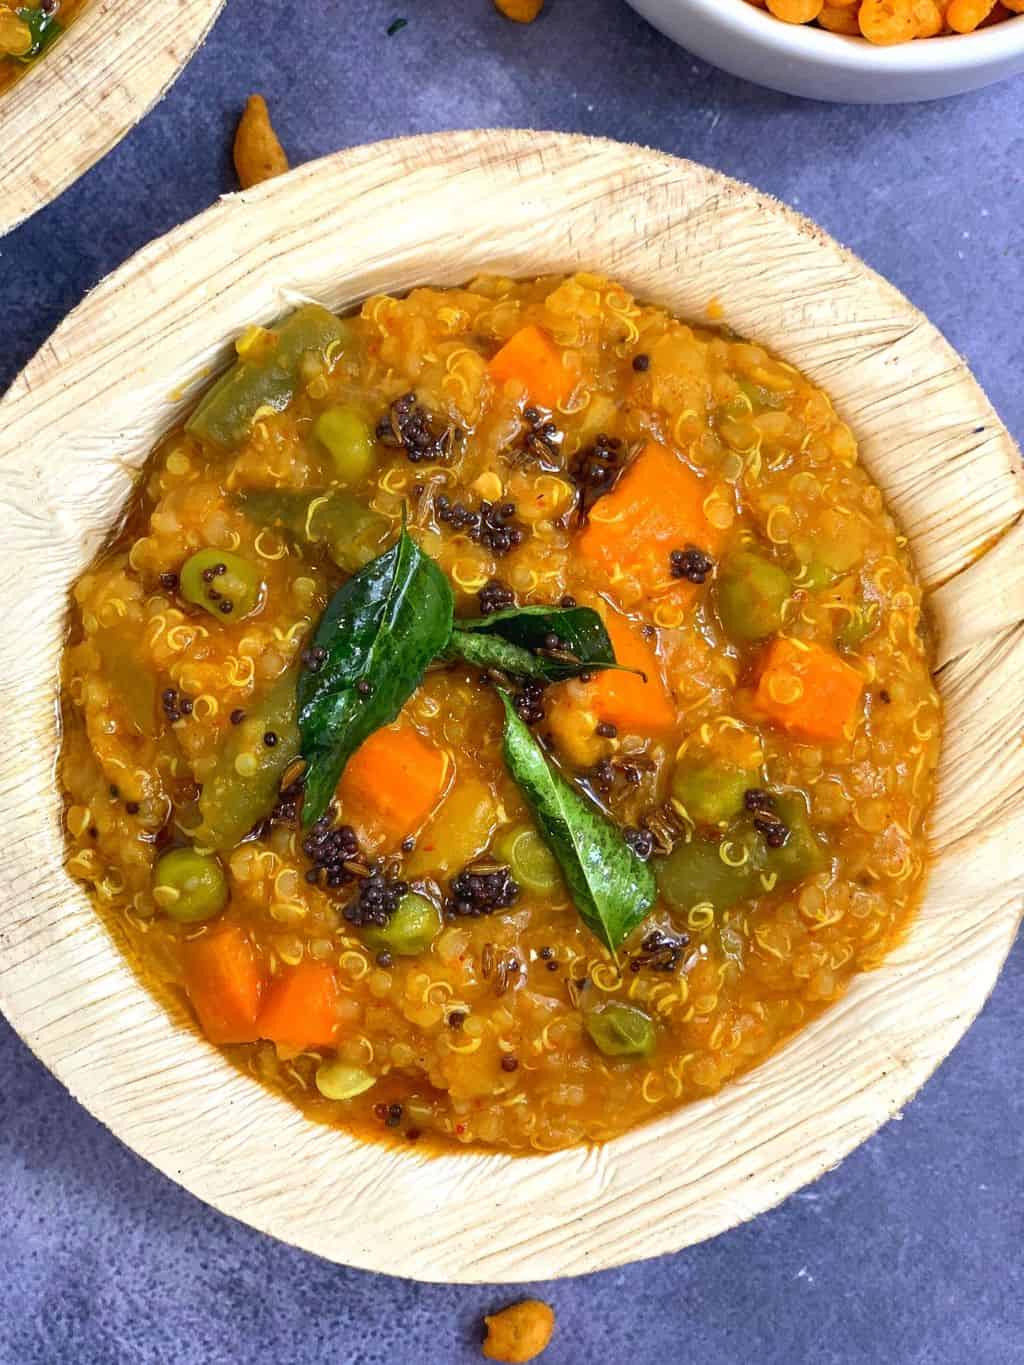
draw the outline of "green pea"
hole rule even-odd
[[[347,1100],[364,1093],[375,1085],[377,1079],[362,1068],[347,1064],[337,1059],[331,1059],[321,1063],[315,1072],[315,1083],[321,1095],[330,1100]]]
[[[606,1056],[649,1055],[655,1047],[656,1039],[653,1021],[645,1012],[633,1006],[617,1002],[611,1002],[584,1014],[584,1025],[590,1037],[600,1051]]]
[[[688,767],[678,766],[672,776],[671,788],[673,797],[683,805],[694,822],[706,824],[721,824],[743,811],[745,790],[758,786],[758,773],[732,768],[707,764]]]
[[[717,583],[717,604],[723,626],[732,639],[742,642],[756,641],[777,632],[781,628],[783,607],[792,590],[791,580],[783,570],[771,561],[751,551],[743,551],[729,557],[722,566]]]
[[[400,956],[418,956],[427,950],[441,928],[441,915],[436,906],[423,895],[409,891],[401,899],[386,925],[382,927],[369,927],[364,933],[364,941],[375,950],[387,950]]]
[[[225,874],[218,859],[210,854],[202,854],[191,848],[179,848],[166,853],[157,862],[154,878],[154,898],[169,917],[181,923],[189,923],[205,921],[220,913],[226,906],[228,899],[228,887]]]
[[[527,890],[542,894],[551,893],[559,889],[562,884],[561,872],[558,863],[550,849],[538,832],[533,826],[521,825],[504,832],[495,843],[494,852],[500,860],[508,863],[514,880]]]
[[[335,471],[339,479],[348,484],[357,483],[368,475],[376,464],[372,434],[368,423],[350,406],[338,406],[323,412],[316,421],[314,431],[316,437],[331,455]]]
[[[249,561],[233,553],[212,548],[195,552],[185,563],[180,572],[180,587],[182,596],[188,601],[205,609],[220,620],[235,620],[249,615],[260,603],[263,585],[257,570]]]

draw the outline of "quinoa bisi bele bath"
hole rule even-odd
[[[272,329],[252,326],[237,341],[237,361],[153,454],[121,528],[75,587],[64,666],[62,779],[71,871],[124,931],[139,969],[189,1002],[199,1029],[235,1063],[318,1118],[365,1136],[541,1152],[604,1138],[722,1087],[839,997],[855,973],[879,964],[920,899],[940,724],[920,589],[906,544],[827,396],[789,365],[722,328],[686,325],[597,275],[523,281],[483,276],[466,287],[373,298],[343,320],[310,303]]]

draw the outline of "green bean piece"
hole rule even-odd
[[[697,905],[709,904],[719,913],[744,900],[762,894],[765,890],[760,875],[765,866],[764,842],[749,829],[743,828],[719,841],[693,837],[689,842],[681,843],[664,859],[652,860],[662,896],[672,909],[684,913]]]
[[[671,784],[672,796],[685,807],[688,814],[697,823],[718,825],[733,818],[743,810],[745,790],[758,786],[759,777],[758,773],[725,766],[703,764],[696,766],[679,766],[674,771]]]
[[[295,492],[270,490],[253,490],[240,494],[238,502],[245,514],[257,525],[284,529],[299,544],[310,545],[322,544],[333,562],[345,572],[355,572],[378,555],[390,532],[390,524],[387,519],[372,511],[352,495],[342,491]]]
[[[856,651],[866,638],[872,634],[878,625],[879,612],[877,604],[860,601],[844,617],[835,634],[836,644],[848,652]]]
[[[320,415],[314,426],[314,435],[331,455],[336,475],[344,483],[353,484],[363,480],[371,471],[376,463],[372,432],[368,423],[354,408],[342,405],[327,410]]]
[[[721,841],[696,837],[678,845],[666,858],[655,860],[654,865],[661,894],[673,910],[685,912],[699,904],[710,904],[716,912],[723,912],[741,901],[762,895],[778,886],[790,886],[824,869],[827,853],[811,829],[804,799],[796,793],[775,793],[768,818],[775,816],[788,832],[780,847],[770,847],[763,833],[754,827],[755,815],[746,813],[731,823]]]
[[[531,825],[520,825],[502,833],[494,844],[495,857],[509,865],[513,879],[527,890],[541,894],[549,894],[564,886],[558,862],[536,828]]]
[[[315,1082],[318,1090],[324,1098],[337,1101],[350,1099],[364,1093],[375,1085],[377,1079],[362,1068],[347,1064],[337,1059],[331,1059],[320,1063],[315,1074]]]
[[[101,628],[93,637],[100,654],[103,673],[107,681],[113,685],[132,722],[142,734],[150,734],[156,711],[157,688],[153,675],[141,665],[137,645],[112,628]]]
[[[417,956],[427,951],[442,926],[440,911],[427,897],[415,892],[407,892],[401,899],[386,925],[368,927],[364,933],[364,939],[368,946],[378,951],[386,950],[400,956]]]
[[[637,1007],[618,1002],[610,1002],[602,1006],[584,1013],[584,1025],[590,1037],[601,1053],[607,1056],[647,1056],[654,1050],[656,1039],[654,1024],[651,1018]]]
[[[762,639],[777,632],[781,628],[783,607],[792,590],[791,580],[783,570],[771,561],[751,551],[742,551],[729,557],[722,566],[717,583],[717,601],[719,614],[727,634],[738,642],[750,642]]]
[[[179,848],[163,854],[156,864],[153,884],[154,898],[162,910],[172,919],[181,923],[192,923],[205,921],[220,913],[228,903],[228,886],[224,871],[216,856],[199,852],[192,848]]]
[[[213,772],[204,782],[199,804],[201,822],[194,839],[201,846],[223,851],[231,849],[247,835],[274,807],[284,771],[299,752],[299,737],[296,718],[296,673],[292,669],[281,676],[267,695],[249,707],[240,722],[229,729]]]
[[[325,365],[350,337],[349,326],[319,305],[311,304],[299,308],[276,331],[276,343],[254,359],[239,359],[214,385],[201,400],[186,424],[188,433],[229,449],[239,446],[248,436],[254,417],[262,407],[282,412],[291,401],[300,382],[302,362],[307,355],[314,355]]]
[[[382,546],[392,532],[389,521],[347,493],[336,491],[313,508],[308,519],[310,536],[322,543],[335,564],[346,572],[354,572],[363,567],[380,554]]]
[[[822,560],[812,559],[801,566],[799,574],[794,582],[794,586],[809,591],[817,591],[830,586],[841,576],[838,572],[830,568]]]
[[[823,870],[827,860],[825,850],[814,834],[809,822],[807,808],[803,798],[794,792],[774,794],[774,812],[789,831],[786,841],[780,848],[767,848],[765,856],[765,874],[776,873],[778,884],[791,885]]]
[[[236,554],[208,547],[191,555],[180,570],[180,591],[185,600],[202,607],[218,620],[225,621],[244,618],[257,608],[262,598],[263,584],[259,572],[251,562]]]

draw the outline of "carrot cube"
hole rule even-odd
[[[588,523],[576,541],[579,555],[607,571],[611,587],[622,574],[635,578],[648,593],[662,593],[672,589],[691,597],[697,586],[671,576],[670,552],[692,546],[706,552],[717,551],[721,534],[709,523],[703,507],[707,492],[706,482],[662,444],[650,441],[628,466],[611,492],[599,499],[590,512]]]
[[[598,671],[586,686],[588,695],[583,705],[594,712],[599,722],[613,723],[621,732],[642,735],[655,735],[671,729],[675,722],[675,709],[663,680],[658,657],[636,626],[620,615],[609,613],[605,622],[617,662],[629,668],[639,670],[644,676],[617,670]]]
[[[187,991],[204,1033],[211,1042],[219,1044],[251,1042],[260,1036],[256,1026],[263,989],[263,974],[255,951],[248,937],[239,925],[227,924],[186,945],[185,972]]]
[[[810,740],[837,740],[843,737],[857,712],[864,685],[862,675],[831,649],[812,643],[780,637],[772,641],[765,654],[756,691],[756,702],[763,713],[791,734]]]
[[[563,354],[547,334],[535,325],[527,325],[515,333],[489,362],[488,369],[493,380],[501,385],[511,378],[520,382],[533,402],[552,409],[564,402],[571,394],[576,382],[576,371],[563,363]]]
[[[258,1019],[258,1033],[261,1038],[299,1048],[334,1045],[338,1024],[337,1006],[339,995],[337,978],[333,967],[326,963],[305,959],[295,966],[284,968],[269,987],[265,1003]]]
[[[445,793],[450,775],[450,764],[447,754],[430,743],[410,724],[400,721],[395,725],[378,730],[355,752],[344,770],[339,787],[343,806],[369,818],[387,837],[400,839],[418,831]]]

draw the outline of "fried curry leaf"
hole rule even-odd
[[[347,761],[370,734],[393,721],[422,678],[426,667],[447,644],[453,624],[453,595],[447,580],[436,564],[420,550],[404,528],[396,544],[356,573],[331,599],[311,643],[321,665],[301,671],[297,689],[298,713],[302,757],[307,761],[302,821],[307,827],[324,814]]]
[[[517,714],[507,693],[498,689],[505,709],[504,754],[508,769],[519,786],[537,822],[538,828],[559,864],[580,915],[587,927],[614,953],[648,914],[656,898],[656,884],[651,869],[632,851],[615,825],[565,780],[548,761],[538,743]]]
[[[452,633],[445,654],[445,658],[459,658],[484,670],[492,669],[517,677],[538,679],[544,681],[552,681],[547,667],[548,661],[515,644],[501,638],[463,630],[456,628]]]
[[[587,607],[556,608],[539,605],[500,611],[488,616],[457,621],[448,651],[482,668],[495,668],[511,674],[555,682],[600,669],[617,667],[614,650],[603,622],[597,612]]]

